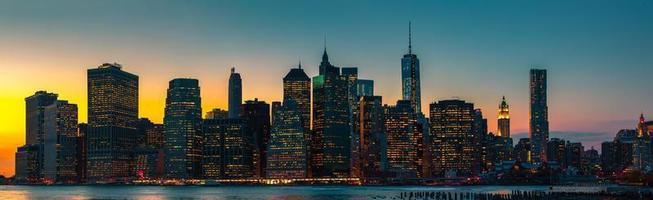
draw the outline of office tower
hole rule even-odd
[[[506,138],[510,138],[510,122],[509,107],[507,103],[506,104],[505,96],[504,96],[500,105],[499,106],[499,110],[497,122],[497,136],[506,137]]]
[[[199,81],[196,79],[178,78],[170,81],[167,93],[164,121],[165,148],[165,174],[166,178],[183,179],[198,178],[200,174],[200,165],[202,154],[202,136],[201,129],[202,117]]]
[[[51,183],[73,183],[77,182],[77,173],[76,169],[78,161],[77,160],[77,122],[78,112],[76,104],[70,104],[66,101],[58,100],[52,104],[44,108],[44,133],[42,149],[44,158],[43,159],[42,172],[44,180]]]
[[[231,68],[231,74],[229,79],[228,94],[228,113],[229,113],[228,117],[231,118],[238,118],[241,112],[242,94],[242,82],[240,74],[235,72],[235,68]]]
[[[203,147],[202,170],[203,177],[207,179],[225,179],[248,178],[252,178],[254,174],[253,163],[252,139],[246,132],[246,121],[242,119],[205,119],[203,123],[204,143]]]
[[[357,79],[356,84],[356,94],[358,97],[367,96],[374,96],[374,82],[373,80],[361,79]]]
[[[565,157],[564,155],[565,163],[564,165],[567,169],[567,171],[573,171],[578,172],[580,173],[582,168],[581,158],[582,158],[584,152],[584,148],[581,143],[577,142],[578,143],[567,142],[565,150]],[[575,174],[577,175],[581,175],[582,174]]]
[[[508,137],[496,136],[492,136],[493,138],[490,144],[491,146],[490,151],[492,156],[491,157],[495,166],[502,163],[506,161],[514,160],[513,155],[513,141],[512,139]]]
[[[228,111],[219,108],[215,108],[215,109],[208,111],[205,116],[205,119],[224,119],[228,118]]]
[[[566,169],[566,162],[565,157],[566,153],[566,141],[559,138],[551,138],[547,143],[547,150],[546,152],[548,161],[547,161],[549,166],[556,166],[556,165],[563,169]]]
[[[294,68],[289,71],[283,79],[283,101],[292,100],[297,104],[297,108],[301,114],[302,127],[305,132],[305,136],[308,141],[308,134],[310,130],[311,98],[311,80],[306,74],[302,68],[301,63],[300,63],[297,68]]]
[[[134,151],[134,173],[137,179],[152,179],[161,178],[163,174],[165,149],[163,147],[165,143],[164,131],[165,131],[163,124],[156,124],[145,118],[141,118],[138,123],[137,128],[140,139]]]
[[[521,138],[515,146],[513,154],[514,153],[513,158],[514,156],[515,161],[522,163],[531,163],[532,161],[532,150],[533,146],[529,138]]]
[[[329,62],[327,53],[325,49],[319,69],[320,72],[318,76],[313,77],[313,126],[313,135],[311,135],[311,149],[310,153],[311,161],[311,172],[314,177],[350,177],[351,140],[350,111],[348,97],[348,80],[346,76],[340,75],[340,70]]]
[[[446,177],[457,176],[468,176],[473,175],[474,155],[475,152],[473,122],[474,108],[473,104],[460,100],[444,100],[430,104],[430,121],[431,129],[430,142],[432,153],[432,172],[434,176]]]
[[[358,115],[358,104],[359,96],[357,95],[358,85],[357,86],[358,78],[358,69],[355,67],[341,67],[341,73],[347,80],[348,93],[349,121],[349,126],[351,127],[350,140],[350,173],[352,177],[357,177],[360,173],[360,169],[358,168],[360,165],[360,135],[354,130],[357,125],[358,121],[353,118]]]
[[[357,177],[360,177],[367,181],[369,180],[381,178],[384,171],[387,165],[387,157],[386,153],[387,143],[385,135],[384,116],[384,109],[382,105],[382,96],[362,96],[358,104],[358,115],[356,119],[358,121],[356,129],[360,139],[360,154],[359,173],[353,174]]]
[[[398,178],[415,178],[419,177],[419,169],[420,169],[418,152],[420,147],[419,143],[419,139],[421,135],[419,129],[417,122],[417,115],[411,107],[411,102],[407,100],[399,100],[395,106],[386,106],[384,109],[384,114],[385,132],[387,140],[387,150],[388,170]]]
[[[49,93],[46,91],[38,91],[33,95],[25,98],[26,108],[26,145],[30,145],[37,144],[39,145],[43,143],[44,131],[44,108],[56,102],[58,95],[53,93]]]
[[[408,100],[411,102],[411,106],[416,113],[421,113],[421,100],[420,77],[420,64],[419,60],[416,55],[412,53],[412,44],[411,25],[409,21],[409,42],[408,53],[404,55],[401,60],[402,70],[402,88],[403,100]]]
[[[292,100],[285,100],[282,106],[280,102],[273,102],[273,112],[272,128],[268,150],[266,166],[266,178],[307,178],[307,147],[303,129],[302,118],[302,112],[298,109],[298,105]]]
[[[545,69],[530,69],[530,128],[529,134],[533,148],[533,156],[532,158],[534,163],[538,163],[546,161],[546,143],[549,137],[548,107],[547,106],[547,78]]]
[[[266,156],[268,143],[270,138],[270,105],[262,101],[256,100],[249,100],[242,104],[240,118],[246,120],[246,131],[250,138],[252,138],[253,156],[254,172],[254,176],[261,178],[265,177]]]
[[[49,93],[45,91],[37,91],[35,94],[25,98],[26,108],[26,144],[18,148],[16,154],[16,181],[23,183],[34,183],[39,182],[42,177],[43,153],[42,149],[45,132],[45,125],[44,121],[45,115],[44,111],[46,107],[56,102],[58,95],[53,93]]]
[[[87,177],[89,182],[114,182],[125,181],[129,176],[132,169],[133,160],[132,156],[135,139],[135,123],[138,119],[138,99],[139,77],[122,70],[122,65],[105,63],[98,67],[87,70],[88,87],[88,131],[86,137],[87,145]]]

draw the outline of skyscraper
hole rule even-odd
[[[246,132],[246,122],[242,119],[205,119],[203,125],[204,139],[202,165],[203,177],[209,179],[223,179],[246,178],[252,178],[254,174],[253,165],[253,155],[251,138]]]
[[[266,157],[267,148],[270,137],[270,105],[263,101],[256,99],[246,101],[241,107],[241,113],[240,118],[246,120],[246,132],[251,139],[252,137],[252,144],[250,144],[253,148],[253,160],[254,176],[256,177],[265,178]]]
[[[240,74],[235,72],[235,68],[231,68],[231,74],[229,79],[228,94],[228,108],[229,118],[238,118],[241,112],[242,94],[242,82]]]
[[[113,64],[105,63],[97,68],[87,70],[88,87],[88,131],[86,136],[87,144],[87,176],[89,182],[107,182],[124,181],[129,177],[133,163],[132,154],[135,141],[136,130],[135,123],[138,119],[138,97],[139,79],[136,75],[123,71],[121,65],[115,63]]]
[[[374,82],[373,80],[361,79],[357,79],[356,84],[356,94],[358,97],[367,96],[374,96]]]
[[[58,95],[53,93],[49,93],[45,91],[38,91],[33,95],[25,98],[26,108],[26,144],[18,148],[16,154],[16,181],[20,183],[34,183],[39,182],[42,177],[43,155],[44,152],[42,151],[45,134],[45,108],[50,105],[56,102]]]
[[[303,129],[302,118],[302,114],[298,108],[298,105],[292,100],[285,100],[282,106],[280,102],[273,102],[273,112],[272,128],[267,155],[266,176],[269,178],[306,178],[308,169],[307,160],[307,147]]]
[[[308,139],[308,133],[310,129],[311,99],[311,80],[306,74],[302,68],[301,63],[300,63],[297,68],[294,68],[289,71],[283,79],[283,101],[290,100],[294,101],[297,105],[297,109],[301,114],[302,119],[301,120],[303,128],[306,134],[306,139]]]
[[[395,106],[385,106],[384,113],[385,132],[387,141],[387,151],[388,171],[394,174],[395,177],[402,178],[418,178],[420,168],[418,151],[420,150],[419,138],[421,137],[417,121],[417,115],[411,107],[411,102],[407,100],[399,100]]]
[[[532,155],[533,162],[538,163],[546,161],[546,143],[549,138],[549,125],[548,118],[547,95],[547,86],[546,69],[530,69],[530,127],[529,135],[533,146],[532,150],[533,156]]]
[[[421,113],[421,100],[420,77],[420,65],[419,60],[416,55],[412,53],[412,41],[411,28],[411,24],[409,21],[409,44],[408,53],[404,55],[401,60],[402,70],[402,92],[403,100],[408,100],[411,102],[411,106],[416,113]]]
[[[311,137],[311,149],[310,153],[311,161],[311,172],[314,177],[348,177],[350,174],[351,142],[351,123],[348,91],[349,91],[347,77],[340,74],[339,68],[334,66],[329,62],[327,53],[325,49],[319,69],[320,72],[318,76],[313,77],[313,134]]]
[[[509,107],[507,103],[506,104],[505,96],[504,96],[500,105],[499,106],[499,110],[497,122],[498,126],[496,135],[502,137],[510,138],[510,122]]]
[[[357,168],[360,169],[360,173],[354,175],[357,175],[365,180],[369,180],[375,178],[381,178],[384,171],[387,166],[387,155],[386,153],[387,145],[384,122],[384,110],[382,104],[382,96],[361,96],[359,103],[359,108],[357,120],[359,120],[356,129],[360,139],[360,166]]]
[[[76,168],[78,163],[77,154],[77,122],[78,112],[76,104],[69,104],[67,101],[59,100],[44,108],[44,129],[45,133],[42,147],[43,151],[43,166],[42,171],[44,180],[61,183],[73,183],[77,182],[77,172]]]
[[[178,78],[170,81],[167,93],[164,121],[165,148],[165,174],[166,178],[186,179],[199,177],[201,171],[200,164],[202,156],[202,136],[201,129],[202,117],[199,81],[195,79]]]
[[[473,169],[475,160],[474,156],[475,152],[474,137],[474,104],[459,100],[444,100],[430,104],[430,146],[433,152],[432,163],[432,169],[431,171],[434,176],[467,176],[474,175]]]

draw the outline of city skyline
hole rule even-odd
[[[2,103],[4,116],[1,135],[10,139],[2,144],[2,157],[2,174],[10,176],[13,166],[13,153],[16,147],[24,143],[24,98],[39,90],[45,90],[59,94],[61,98],[79,106],[79,122],[86,122],[87,108],[84,84],[84,72],[103,62],[117,62],[124,65],[124,69],[140,77],[139,117],[147,117],[158,123],[163,122],[166,82],[177,77],[192,77],[200,80],[204,112],[216,108],[226,108],[227,71],[232,65],[236,65],[243,77],[243,100],[258,98],[267,102],[282,100],[282,76],[295,65],[298,58],[303,61],[310,77],[316,75],[319,56],[321,52],[321,38],[325,34],[329,35],[326,44],[333,62],[344,67],[357,66],[362,77],[374,80],[376,93],[383,98],[383,104],[392,104],[401,98],[399,60],[406,51],[406,22],[412,17],[406,17],[389,26],[396,30],[378,33],[394,35],[385,39],[393,41],[382,49],[392,49],[391,53],[385,52],[363,54],[364,49],[352,48],[346,41],[357,41],[357,37],[341,35],[335,31],[321,30],[325,33],[301,33],[315,38],[304,41],[304,46],[285,47],[289,54],[279,57],[268,55],[270,48],[248,55],[256,57],[255,61],[247,61],[247,57],[236,56],[231,59],[202,57],[195,61],[189,55],[187,64],[178,61],[156,68],[163,62],[160,56],[164,54],[142,52],[131,47],[124,52],[117,52],[124,41],[109,45],[111,52],[95,51],[77,60],[73,58],[71,52],[41,52],[37,49],[35,55],[28,54],[30,47],[17,47],[16,51],[7,55],[7,60],[0,61],[0,66],[10,68],[8,75],[4,76]],[[600,122],[629,120],[613,127],[633,128],[640,112],[651,117],[651,105],[646,103],[646,99],[651,99],[651,93],[642,94],[647,84],[636,78],[651,73],[646,55],[633,55],[640,63],[633,64],[623,60],[612,64],[625,63],[640,67],[631,67],[614,77],[606,83],[598,82],[590,71],[588,75],[582,75],[592,62],[584,61],[565,62],[568,57],[589,55],[581,54],[565,55],[542,51],[540,56],[530,56],[505,68],[496,68],[499,62],[495,62],[494,72],[484,72],[482,66],[461,61],[482,52],[461,53],[457,57],[433,56],[434,52],[442,53],[433,37],[449,38],[453,35],[430,35],[433,26],[428,20],[413,20],[413,52],[420,56],[422,75],[422,113],[431,102],[458,96],[482,109],[489,120],[496,116],[499,97],[505,95],[510,101],[512,134],[515,140],[528,130],[528,88],[523,86],[529,81],[525,75],[530,68],[543,62],[549,73],[549,103],[551,132],[573,132],[606,133],[595,137],[598,142],[613,137],[617,130]],[[93,33],[82,34],[82,38],[64,46],[84,49]],[[10,37],[20,41],[42,41],[42,36],[29,34],[23,37],[16,36]],[[21,26],[0,19],[15,28],[10,33],[30,32],[30,26]],[[625,42],[642,42],[641,51],[646,52],[650,39],[638,38],[641,40],[631,39]],[[56,73],[62,77],[26,78],[30,83],[23,81],[27,75],[44,76]],[[568,99],[587,99],[590,106],[564,101]],[[43,46],[50,47],[60,45],[54,39]],[[124,34],[113,32],[103,36],[111,38]],[[490,123],[489,131],[496,132],[496,123]],[[64,37],[59,29],[52,37],[56,38]],[[229,64],[213,64],[212,61],[237,62]],[[568,70],[572,63],[586,64]],[[38,60],[27,59],[38,55],[46,55]],[[129,52],[138,52],[141,57],[129,56]],[[381,70],[376,70],[376,62],[382,63]],[[481,57],[481,61],[501,59]],[[626,102],[616,107],[612,102]],[[363,41],[355,45],[369,44],[369,41]],[[503,79],[504,75],[516,77],[511,79]],[[492,38],[476,38],[482,42]],[[649,29],[643,29],[643,33],[651,33]],[[467,42],[463,38],[452,41]],[[584,144],[598,149],[598,145]],[[605,110],[597,112],[596,106]],[[26,87],[14,87],[17,83]],[[244,50],[236,53],[249,54]],[[376,60],[377,55],[385,58]],[[550,57],[542,62],[542,57]],[[613,95],[615,89],[621,91]],[[70,26],[79,28],[80,24]],[[624,80],[621,76],[630,77]],[[178,66],[195,65],[190,67]]]

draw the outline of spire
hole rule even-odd
[[[298,69],[301,69],[302,65],[301,64],[301,60],[299,60]]]
[[[645,119],[643,115],[643,111],[640,115],[639,121],[640,123],[644,123],[645,121]]]
[[[326,33],[324,36],[324,50],[322,58],[322,62],[328,62],[327,46],[326,45]]]
[[[409,39],[408,37],[409,41],[409,54],[412,54],[412,34],[411,25],[411,21],[409,21]]]
[[[235,66],[231,68],[231,72],[232,74],[235,73]]]

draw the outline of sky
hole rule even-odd
[[[282,100],[282,77],[300,61],[309,76],[316,75],[323,50],[326,46],[331,62],[338,66],[359,67],[359,77],[375,80],[375,93],[382,96],[385,104],[394,104],[401,94],[400,59],[407,51],[408,22],[412,21],[413,51],[421,61],[422,108],[427,113],[430,102],[456,97],[474,103],[488,119],[490,131],[496,131],[496,116],[501,97],[505,95],[510,107],[513,138],[528,137],[529,69],[534,67],[548,69],[548,100],[551,135],[585,143],[586,149],[600,147],[600,141],[610,140],[619,129],[634,128],[640,113],[653,118],[653,2],[644,0],[613,1],[609,0],[565,1],[366,1],[293,1],[289,0],[269,1],[173,1],[157,0],[69,1],[31,1],[3,0],[0,4],[0,173],[9,176],[14,174],[14,154],[17,147],[25,143],[25,98],[40,89],[59,94],[59,98],[79,105],[79,122],[87,121],[86,70],[107,62],[123,64],[123,69],[140,77],[139,115],[160,123],[163,118],[167,82],[173,78],[187,77],[200,79],[203,110],[227,107],[227,84],[230,68],[235,66],[243,79],[243,99],[259,98],[268,102]]]

